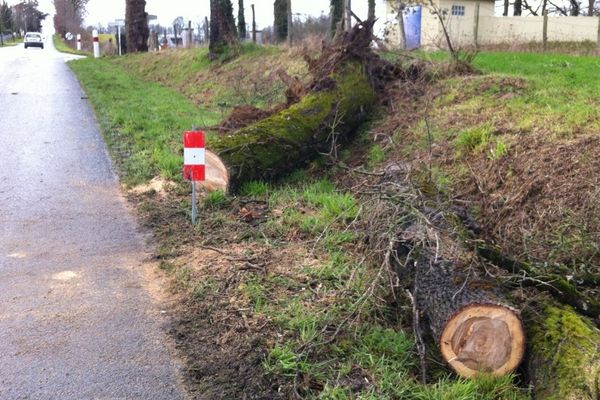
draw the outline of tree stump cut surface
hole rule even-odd
[[[500,376],[511,372],[516,369],[522,360],[525,348],[525,336],[523,326],[515,310],[505,305],[493,304],[472,304],[458,310],[447,322],[441,334],[440,341],[440,347],[443,357],[458,374],[465,377],[472,377],[479,373],[489,373]]]

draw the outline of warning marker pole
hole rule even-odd
[[[190,180],[192,185],[192,224],[195,224],[198,216],[197,201],[196,181],[205,181],[205,151],[205,133],[202,131],[196,131],[194,128],[192,131],[184,132],[184,180]]]
[[[93,46],[94,58],[100,58],[100,48],[98,35],[98,31],[94,29],[92,33],[93,37]]]
[[[80,51],[82,50],[81,35],[82,34],[77,34],[77,50]]]

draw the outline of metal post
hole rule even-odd
[[[93,36],[93,48],[94,58],[99,58],[100,56],[100,49],[98,35],[98,31],[94,29],[92,34]]]
[[[547,9],[544,13],[543,18],[543,51],[545,52],[547,49],[548,35],[547,37],[548,27],[548,13]]]
[[[118,36],[119,50],[119,56],[123,55],[122,54],[122,43],[121,30],[120,25],[117,25],[117,30],[118,30],[117,34]]]
[[[196,189],[196,182],[193,178],[195,178],[192,176],[192,224],[196,225],[197,216],[198,212],[197,208]]]
[[[479,48],[478,37],[479,23],[480,7],[480,3],[478,0],[475,5],[474,26],[474,33],[473,31],[474,37],[474,45],[476,50],[480,49]]]

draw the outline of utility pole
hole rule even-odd
[[[548,35],[547,37],[548,25],[548,13],[547,9],[544,13],[543,18],[543,51],[545,52],[547,49]]]

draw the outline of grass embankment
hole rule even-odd
[[[5,47],[10,47],[15,46],[24,42],[24,38],[16,38],[12,39],[12,38],[8,40],[5,40],[3,43],[4,48]]]
[[[57,51],[65,53],[78,55],[89,56],[93,53],[90,52],[81,50],[81,51],[74,49],[67,44],[59,35],[55,34],[54,36],[53,34],[53,43]]]
[[[521,53],[482,53],[475,59],[475,66],[489,75],[460,76],[444,81],[438,91],[430,94],[430,109],[414,132],[397,132],[397,140],[412,141],[412,145],[404,147],[404,156],[423,161],[432,168],[433,186],[450,196],[466,201],[482,223],[487,237],[519,257],[539,262],[562,263],[577,268],[589,268],[600,265],[600,248],[598,186],[600,175],[597,155],[600,148],[600,84],[596,72],[600,64],[599,58],[549,54]]]
[[[182,131],[194,126],[215,126],[233,106],[246,103],[268,107],[284,99],[284,88],[264,66],[275,64],[293,73],[305,73],[298,54],[272,47],[260,48],[249,46],[244,54],[226,65],[208,63],[205,49],[130,56],[118,59],[80,60],[71,64],[85,86],[124,181],[129,184],[143,183],[156,175],[174,181],[164,190],[148,190],[133,197],[146,224],[154,229],[159,242],[157,256],[163,269],[173,275],[174,288],[185,296],[179,323],[172,328],[179,346],[187,356],[191,386],[207,398],[235,398],[239,397],[290,398],[295,390],[310,398],[337,399],[527,399],[527,394],[512,383],[510,378],[467,381],[452,379],[443,368],[431,368],[428,385],[418,382],[419,370],[410,323],[410,306],[395,304],[379,267],[364,257],[364,238],[358,229],[365,209],[352,194],[336,190],[334,169],[325,174],[319,161],[276,185],[257,182],[246,185],[236,199],[217,192],[205,196],[198,227],[189,227],[189,187],[180,181]],[[480,68],[505,75],[457,77],[441,81],[432,92],[429,111],[415,125],[405,126],[393,114],[373,123],[373,132],[390,134],[394,140],[374,144],[366,157],[368,170],[399,155],[418,166],[428,166],[432,189],[449,196],[461,196],[482,219],[496,218],[478,187],[496,196],[504,189],[486,174],[486,182],[477,175],[486,171],[514,171],[522,157],[531,158],[525,147],[547,143],[549,150],[594,136],[597,125],[597,84],[592,75],[593,59],[531,54],[482,54],[476,63]],[[504,172],[504,181],[525,179],[528,174]],[[550,155],[527,161],[536,170]],[[365,130],[360,139],[369,144],[373,135]],[[504,205],[515,200],[499,197]],[[536,77],[547,72],[548,78]]]

